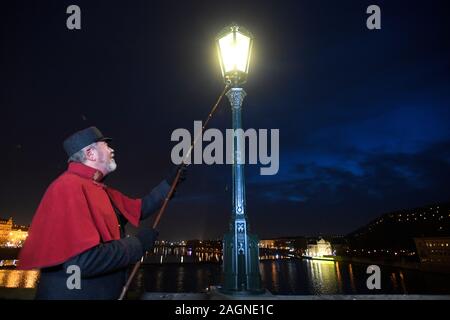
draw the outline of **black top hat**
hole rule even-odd
[[[106,137],[104,137],[100,130],[93,126],[88,128],[81,130],[73,134],[66,139],[63,143],[64,150],[65,150],[69,157],[71,156],[85,147],[93,143],[101,141],[110,141],[113,139]]]

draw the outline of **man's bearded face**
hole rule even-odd
[[[117,167],[117,165],[114,158],[114,151],[106,142],[102,141],[103,142],[98,142],[97,145],[96,149],[98,153],[98,162],[102,167],[105,174],[113,172]]]

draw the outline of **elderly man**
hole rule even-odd
[[[40,268],[41,272],[36,299],[117,299],[126,281],[128,266],[138,261],[144,253],[153,247],[158,232],[148,227],[141,227],[136,236],[125,236],[125,224],[128,222],[137,227],[140,220],[145,219],[160,208],[176,176],[177,167],[143,199],[132,199],[102,183],[104,177],[115,170],[117,165],[114,159],[114,151],[108,144],[109,138],[104,137],[96,127],[90,127],[74,134],[64,141],[64,148],[69,157],[68,169],[49,186],[37,210],[32,222],[29,235],[19,256],[19,268],[24,269]]]

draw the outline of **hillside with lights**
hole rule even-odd
[[[385,255],[408,255],[409,252],[415,252],[416,248],[415,239],[426,238],[434,238],[438,239],[450,236],[450,202],[428,206],[391,212],[384,214],[375,220],[351,233],[346,237],[349,245],[350,251],[355,254],[364,252],[364,255],[377,253]]]

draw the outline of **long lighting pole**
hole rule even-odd
[[[246,30],[236,24],[232,24],[220,33],[216,39],[223,76],[226,82],[231,82],[232,87],[226,94],[230,102],[232,111],[232,125],[234,133],[233,142],[232,187],[232,214],[230,224],[230,232],[224,235],[223,248],[223,262],[224,282],[222,292],[242,295],[262,292],[259,268],[259,240],[256,235],[250,234],[246,209],[244,163],[245,154],[244,137],[238,133],[242,130],[242,104],[246,94],[241,85],[246,82],[253,39],[252,35]]]

